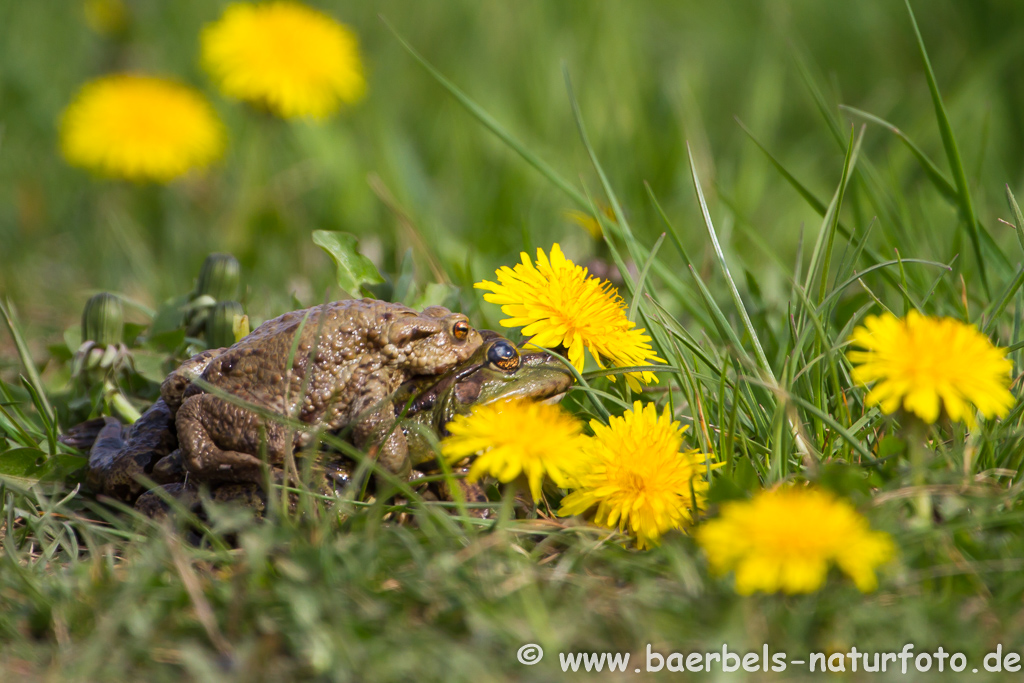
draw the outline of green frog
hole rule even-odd
[[[447,424],[459,414],[468,414],[474,407],[501,400],[524,399],[558,402],[573,383],[573,376],[557,359],[540,349],[522,350],[497,332],[481,330],[484,343],[474,356],[439,379],[422,378],[409,382],[401,388],[394,402],[396,407],[406,406],[404,418],[399,421],[406,435],[410,457],[416,472],[438,474],[435,445],[437,440],[448,435]],[[460,476],[454,480],[466,502],[487,503],[487,496],[481,484],[468,482]],[[441,499],[452,500],[452,492],[442,485],[437,493]],[[469,469],[466,463],[457,463],[453,469],[456,475],[464,475]],[[486,518],[487,508],[478,508],[470,513]]]
[[[448,434],[446,426],[456,415],[469,413],[473,407],[503,400],[522,398],[558,401],[573,383],[572,375],[556,358],[541,350],[523,351],[497,332],[481,330],[483,344],[473,356],[440,378],[424,377],[408,382],[399,389],[394,401],[397,412],[408,406],[401,422],[409,445],[410,461],[416,467],[433,460],[436,454],[426,433],[442,438]]]

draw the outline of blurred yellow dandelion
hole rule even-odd
[[[642,406],[637,400],[632,411],[628,410],[620,417],[612,417],[608,426],[594,419],[590,424],[595,434],[587,449],[589,460],[572,485],[575,490],[563,499],[559,515],[582,514],[596,505],[595,523],[610,528],[627,529],[636,536],[638,548],[647,548],[657,544],[662,535],[673,528],[680,529],[692,523],[695,512],[703,503],[708,484],[705,478],[707,455],[694,449],[680,452],[684,429],[672,420],[667,408],[660,417],[653,403]]]
[[[546,474],[557,486],[566,487],[583,464],[583,449],[589,439],[582,433],[584,425],[560,406],[524,400],[510,400],[477,406],[469,415],[458,415],[447,427],[451,434],[442,441],[442,454],[450,459],[457,460],[467,456],[478,455],[470,468],[469,481],[476,481],[482,474],[490,474],[502,482],[509,482],[525,474],[534,502],[540,499],[543,480]]]
[[[1005,357],[1006,351],[993,345],[989,339],[972,325],[949,318],[932,318],[911,310],[907,317],[900,320],[890,313],[867,317],[864,325],[855,329],[851,338],[852,343],[865,350],[851,350],[847,356],[856,366],[852,373],[853,380],[866,384],[875,383],[866,398],[867,405],[879,405],[884,413],[892,413],[902,407],[929,423],[935,423],[943,407],[951,420],[975,424],[975,410],[986,417],[1005,416],[1015,401],[1008,389],[1013,363]]]
[[[324,13],[294,2],[277,1],[258,5],[239,3],[229,5],[220,19],[204,28],[202,35],[202,62],[225,95],[264,105],[277,115],[287,118],[307,117],[324,118],[337,110],[342,103],[354,103],[364,95],[366,85],[356,37],[350,29]]]
[[[884,532],[873,531],[864,517],[848,502],[819,489],[791,486],[758,493],[751,501],[724,503],[719,518],[703,523],[694,534],[706,555],[712,571],[721,575],[734,570],[736,591],[741,594],[764,592],[808,593],[818,590],[824,584],[830,564],[835,563],[864,593],[877,587],[875,569],[894,555],[892,538]]]
[[[123,0],[85,0],[83,6],[84,14],[87,25],[96,32],[102,35],[115,35],[122,32],[129,26],[129,14]]]
[[[605,358],[617,367],[633,367],[665,362],[656,355],[649,343],[652,339],[626,317],[624,302],[610,283],[589,275],[587,269],[577,265],[563,255],[558,243],[551,247],[550,258],[539,248],[535,265],[525,252],[521,253],[522,262],[513,268],[503,267],[496,272],[499,283],[484,281],[474,284],[477,288],[491,291],[483,299],[502,306],[503,313],[510,317],[500,322],[503,327],[523,327],[523,334],[532,336],[532,343],[542,347],[566,346],[569,362],[581,372],[584,365],[584,348],[588,349],[601,368]],[[649,383],[658,381],[653,372],[646,371],[625,374],[629,386],[639,392],[640,382]]]
[[[60,127],[62,152],[69,163],[107,175],[138,181],[166,182],[195,169],[206,167],[221,155],[224,145],[223,129],[211,107],[197,91],[183,85],[157,77],[128,74],[120,74],[100,78],[84,85],[63,113]]]
[[[564,212],[565,217],[585,230],[593,239],[598,240],[603,239],[603,231],[598,219],[591,213],[578,210],[568,210]],[[606,218],[613,223],[618,222],[614,212],[611,206],[602,205],[600,209]]]

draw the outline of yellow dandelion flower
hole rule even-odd
[[[583,449],[589,438],[582,434],[583,424],[559,406],[524,400],[510,400],[476,406],[469,415],[458,415],[447,427],[450,435],[442,441],[442,455],[454,460],[477,454],[467,479],[475,482],[482,474],[489,474],[506,483],[524,474],[535,502],[540,500],[542,481],[546,474],[558,487],[566,487],[582,465]]]
[[[511,317],[501,321],[502,327],[523,327],[523,334],[532,336],[532,343],[542,347],[565,346],[568,350],[568,361],[581,372],[584,365],[584,348],[588,349],[601,368],[605,358],[618,367],[639,366],[665,362],[656,355],[649,343],[652,339],[626,318],[624,302],[610,283],[588,275],[587,269],[577,265],[563,255],[558,243],[551,247],[550,258],[538,247],[536,265],[532,263],[525,252],[521,253],[522,262],[513,268],[502,267],[496,273],[500,284],[488,281],[477,282],[474,287],[491,291],[483,297],[486,301],[502,305],[503,314]],[[653,372],[626,373],[626,379],[630,387],[638,392],[641,388],[639,382],[649,383],[658,381]]]
[[[746,595],[758,591],[765,592],[808,593],[818,590],[825,581],[830,563],[834,563],[851,578],[861,591],[868,592],[878,587],[875,569],[894,555],[894,545],[889,534],[871,530],[867,520],[848,502],[819,489],[791,486],[758,493],[751,501],[724,503],[719,518],[704,523],[695,532],[696,539],[706,554],[712,571],[720,575],[734,570],[737,593]]]
[[[264,105],[283,118],[310,117],[320,119],[332,114],[343,103],[352,104],[365,94],[366,85],[356,37],[350,29],[324,13],[294,2],[277,1],[258,5],[239,3],[229,5],[219,20],[205,27],[202,33],[202,62],[225,95]]]
[[[932,318],[911,310],[905,319],[898,319],[890,313],[867,317],[864,326],[855,328],[851,338],[853,344],[866,350],[851,350],[847,356],[856,366],[852,373],[853,380],[866,384],[875,383],[866,398],[867,405],[879,405],[883,412],[892,414],[902,406],[928,423],[935,423],[942,407],[952,420],[974,425],[976,410],[986,417],[1005,416],[1014,404],[1014,398],[1008,389],[1013,363],[1005,357],[1006,351],[993,345],[989,339],[972,325],[949,318]]]
[[[127,74],[120,74],[100,78],[84,85],[63,113],[60,127],[62,152],[69,163],[110,176],[139,181],[167,182],[192,170],[206,167],[221,155],[224,145],[223,129],[211,107],[197,91],[183,85],[157,77]]]
[[[680,452],[684,429],[672,420],[667,408],[660,417],[653,403],[642,406],[638,400],[631,411],[627,410],[622,417],[612,417],[608,426],[594,419],[590,424],[595,434],[587,450],[591,459],[585,472],[580,472],[574,485],[575,490],[563,499],[559,515],[581,514],[597,504],[595,523],[610,528],[628,529],[636,536],[638,548],[654,546],[667,530],[690,525],[696,509],[702,505],[708,485],[704,477],[708,456],[694,449]]]

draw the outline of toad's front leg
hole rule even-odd
[[[352,441],[358,448],[369,451],[376,447],[375,458],[386,470],[404,479],[408,477],[411,469],[406,436],[403,430],[397,425],[391,396],[395,388],[391,376],[383,370],[368,374],[358,394],[350,405],[348,412],[354,422],[352,432]]]
[[[211,361],[221,355],[227,349],[223,348],[217,348],[204,351],[186,360],[175,370],[167,376],[160,388],[161,394],[172,415],[176,414],[182,403],[186,391],[195,377],[200,377]]]

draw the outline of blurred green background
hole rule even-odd
[[[88,294],[107,288],[151,305],[189,288],[203,258],[209,251],[230,250],[242,261],[249,311],[257,321],[295,306],[319,302],[333,281],[333,266],[309,238],[314,229],[344,230],[360,236],[363,249],[383,271],[394,273],[407,247],[416,248],[421,282],[432,279],[417,239],[395,214],[399,208],[453,278],[478,324],[492,323],[497,310],[473,311],[479,300],[468,285],[517,260],[519,251],[560,241],[569,256],[582,263],[599,253],[596,242],[563,215],[569,200],[474,120],[405,52],[377,15],[384,16],[426,57],[564,176],[600,195],[570,112],[561,65],[570,71],[589,133],[637,233],[649,244],[664,229],[643,188],[647,180],[697,257],[709,254],[690,179],[684,141],[691,142],[730,260],[755,276],[769,303],[787,287],[785,264],[792,264],[802,225],[813,235],[820,221],[733,120],[737,115],[792,172],[827,202],[840,177],[843,153],[816,108],[800,69],[805,68],[833,110],[838,102],[865,109],[900,126],[936,160],[944,157],[919,56],[904,4],[890,0],[844,3],[803,0],[619,3],[582,1],[312,2],[357,31],[368,73],[368,98],[324,124],[278,121],[218,95],[197,63],[200,27],[219,17],[226,3],[203,0],[126,0],[124,30],[109,32],[95,22],[101,3],[0,2],[0,294],[13,299],[32,338],[41,345],[75,321]],[[1012,230],[994,220],[1006,214],[1002,186],[1020,187],[1024,152],[1024,73],[1024,3],[930,0],[916,3],[919,21],[961,146],[981,219],[1002,245],[1013,244]],[[173,76],[206,92],[228,127],[229,148],[222,162],[207,173],[160,188],[99,179],[65,165],[58,151],[57,126],[61,111],[84,81],[119,69]],[[911,156],[889,132],[873,126],[865,138],[865,153],[903,194],[894,212],[921,231],[916,257],[946,260],[959,250],[954,207],[936,196]],[[851,214],[850,223],[862,230],[872,216]],[[975,266],[965,250],[959,266]]]

